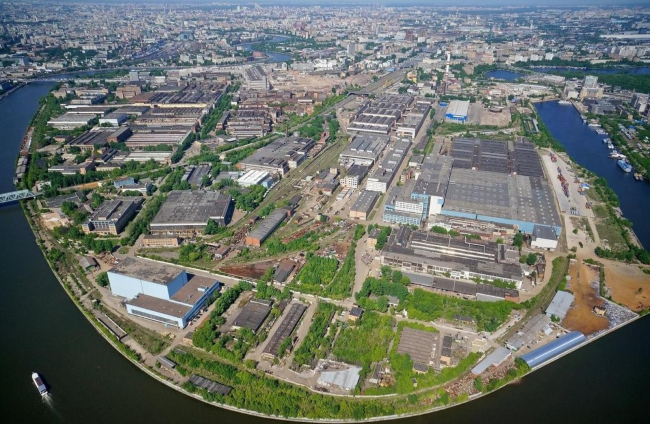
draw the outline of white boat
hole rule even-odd
[[[608,148],[608,149],[612,150],[614,149],[614,145],[610,143],[609,142],[607,146]]]
[[[566,100],[560,100],[558,103],[558,104],[563,105],[571,105],[571,102]]]
[[[39,374],[34,372],[33,374],[32,372],[32,378],[34,383],[38,390],[39,390],[40,394],[44,396],[48,394],[47,388],[46,387],[44,383]]]

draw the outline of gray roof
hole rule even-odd
[[[548,307],[546,311],[547,316],[551,317],[553,315],[557,316],[562,320],[564,319],[572,303],[573,303],[574,297],[571,293],[563,291],[558,291],[554,297],[551,303]]]
[[[512,354],[508,349],[502,347],[498,347],[480,362],[471,370],[472,374],[476,375],[480,375],[492,365],[497,366],[500,364]]]
[[[209,218],[218,219],[223,219],[232,201],[230,195],[214,191],[171,191],[158,213],[151,223],[151,227],[162,227],[170,225],[206,225]]]
[[[287,211],[283,209],[276,209],[263,220],[262,220],[254,230],[250,232],[249,237],[263,241],[274,231],[287,216]]]
[[[553,227],[544,226],[540,225],[535,225],[533,229],[533,236],[534,240],[539,238],[547,240],[557,240],[557,236],[555,231]]]
[[[186,270],[169,265],[153,262],[131,257],[127,257],[107,272],[109,272],[164,285],[168,284]]]
[[[331,384],[338,386],[347,390],[351,390],[355,388],[359,380],[359,374],[362,368],[358,367],[352,367],[348,369],[337,371],[326,371],[322,372],[318,380],[319,383]]]
[[[380,193],[372,191],[362,190],[359,196],[350,210],[358,212],[363,212],[367,214],[372,210]]]
[[[520,357],[523,360],[532,368],[536,367],[582,343],[586,340],[585,336],[580,332],[574,331],[555,340]]]

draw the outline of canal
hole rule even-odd
[[[4,332],[0,352],[0,417],[8,423],[156,423],[205,422],[255,424],[268,424],[276,421],[237,414],[205,404],[166,387],[142,372],[123,357],[104,340],[76,308],[59,285],[42,256],[19,205],[0,206],[0,271],[0,321]],[[645,400],[650,373],[646,361],[650,354],[650,320],[644,319],[627,326],[526,377],[519,383],[467,404],[436,413],[395,421],[400,424],[495,422],[521,424],[522,420],[533,423],[630,422],[645,414]],[[18,90],[0,104],[0,191],[13,191],[12,178],[20,141],[38,104],[38,99],[50,89],[49,83],[36,83]],[[51,391],[51,398],[45,403],[29,378],[32,371],[41,372]],[[553,129],[553,122],[546,122]]]
[[[621,209],[625,217],[634,223],[633,229],[643,246],[650,249],[650,224],[647,220],[647,212],[650,208],[650,186],[646,183],[636,181],[631,173],[626,173],[617,165],[616,160],[609,158],[610,151],[602,141],[606,136],[599,135],[592,129],[582,122],[579,112],[571,105],[562,105],[555,101],[535,103],[535,108],[553,136],[566,148],[568,154],[579,164],[607,180],[608,184],[618,195]]]

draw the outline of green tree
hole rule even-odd
[[[105,287],[109,285],[109,279],[107,273],[108,272],[100,272],[96,278],[96,281],[100,286]]]

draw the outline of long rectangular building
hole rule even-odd
[[[266,240],[284,220],[287,216],[287,211],[283,209],[276,209],[263,220],[258,225],[245,239],[245,243],[251,246],[260,247],[262,243]]]
[[[344,166],[357,165],[372,166],[376,161],[389,143],[389,137],[384,135],[377,135],[361,134],[353,137],[351,143],[339,154],[339,163]]]
[[[135,214],[142,202],[142,198],[136,197],[124,197],[107,200],[89,216],[88,220],[81,225],[84,233],[88,234],[92,233],[104,235],[118,235],[124,228],[128,222]]]
[[[250,156],[242,161],[238,166],[245,171],[257,170],[284,175],[298,166],[307,159],[309,151],[314,147],[315,143],[314,139],[294,136],[289,137],[284,137],[274,141],[258,150]]]
[[[491,281],[497,279],[507,282],[512,282],[519,288],[523,280],[522,270],[519,264],[505,263],[499,263],[497,259],[498,244],[476,240],[467,240],[461,237],[454,237],[421,231],[416,231],[404,226],[392,233],[381,254],[381,263],[409,271],[432,274],[448,273],[453,278],[470,280],[476,278]]]

